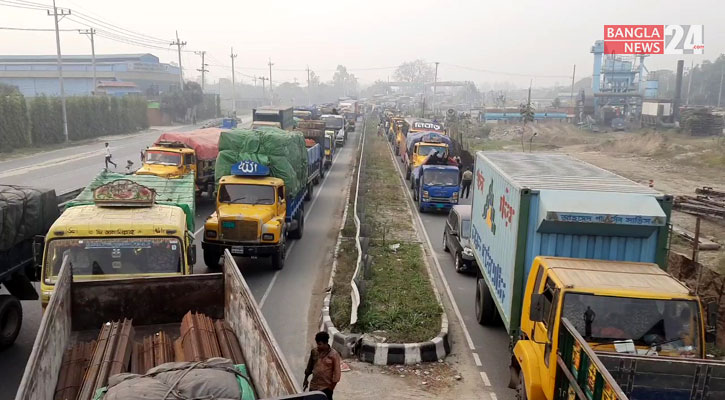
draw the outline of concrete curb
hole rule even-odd
[[[321,315],[321,329],[329,334],[332,340],[331,346],[344,357],[350,357],[356,354],[360,360],[377,365],[391,365],[402,364],[409,365],[424,362],[434,362],[443,358],[450,353],[449,330],[447,314],[434,280],[428,259],[429,255],[421,243],[421,250],[433,291],[442,310],[441,319],[441,328],[439,334],[429,341],[414,343],[378,343],[363,335],[357,334],[346,334],[339,331],[331,320],[330,313],[331,292],[337,265],[337,256],[342,239],[342,231],[346,222],[352,185],[352,179],[346,195],[343,217],[333,257],[333,262],[328,291],[324,299]],[[365,145],[361,142],[361,146]]]

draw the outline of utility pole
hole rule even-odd
[[[235,75],[234,60],[237,56],[238,55],[233,52],[233,47],[231,47],[230,58],[231,56],[232,74],[232,109],[236,114],[236,96]]]
[[[95,94],[97,87],[97,81],[96,66],[95,53],[94,36],[97,31],[93,28],[89,28],[91,29],[79,30],[80,34],[88,35],[90,39],[92,52],[92,63],[93,85],[92,94]]]
[[[433,95],[433,99],[431,107],[434,114],[435,116],[436,108],[436,104],[437,84],[437,79],[439,62],[435,62],[435,70],[434,81],[434,85],[433,89],[434,89]]]
[[[308,101],[308,105],[311,105],[311,96],[310,77],[310,69],[308,64],[306,69],[307,73],[307,89]]]
[[[718,98],[717,107],[720,107],[723,88],[723,79],[725,72],[725,64],[721,64],[721,76],[719,93]]]
[[[692,80],[692,77],[694,69],[694,60],[692,60],[691,63],[691,67],[689,71],[688,78],[688,85],[686,101],[686,105],[689,105],[690,93],[691,84]]]
[[[263,91],[263,97],[266,97],[266,93],[265,82],[267,80],[269,80],[269,78],[261,76],[261,77],[257,78],[260,79],[262,81]]]
[[[183,92],[184,88],[183,71],[182,67],[181,52],[181,47],[186,45],[187,44],[184,40],[184,42],[180,41],[178,34],[178,31],[176,31],[176,41],[171,43],[171,45],[173,45],[177,46],[178,56],[179,72],[180,88]]]
[[[273,92],[272,73],[272,66],[274,65],[271,61],[271,57],[270,57],[268,62],[269,70],[269,75],[270,95],[270,105],[274,104],[273,103]]]
[[[204,92],[205,86],[205,73],[210,71],[205,67],[209,65],[205,63],[205,55],[206,51],[195,51],[194,53],[201,56],[201,68],[196,70],[200,72],[201,72],[201,84],[202,92]]]
[[[570,95],[570,101],[569,106],[573,109],[575,105],[573,99],[574,87],[575,81],[576,65],[574,64],[573,68],[572,79]]]
[[[57,57],[57,63],[59,80],[62,114],[64,133],[64,139],[67,143],[69,139],[66,106],[64,86],[63,78],[61,49],[59,31],[59,21],[58,16],[63,17],[71,14],[71,9],[58,9],[55,4],[55,0],[53,0],[53,13],[51,13],[49,9],[47,12],[50,17],[51,14],[54,18],[55,33],[56,37]]]

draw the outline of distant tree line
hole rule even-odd
[[[60,98],[40,96],[27,101],[15,87],[0,84],[0,152],[7,152],[32,145],[59,143],[64,140],[61,104]],[[101,136],[134,132],[148,127],[147,112],[147,102],[143,97],[133,96],[118,97],[95,96],[74,96],[66,99],[69,140],[79,140],[93,138]]]

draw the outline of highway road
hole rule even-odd
[[[297,377],[301,382],[306,359],[314,333],[318,325],[320,307],[330,272],[332,254],[344,204],[344,196],[350,177],[351,163],[355,156],[359,134],[352,132],[347,143],[336,155],[333,164],[321,184],[315,187],[313,199],[306,203],[306,222],[303,239],[289,242],[285,268],[275,273],[266,259],[236,259],[276,339]],[[50,187],[61,193],[83,186],[95,176],[103,165],[103,141],[44,153],[0,163],[0,184],[19,184]],[[15,344],[0,354],[0,400],[13,399],[33,344],[42,315],[38,301],[23,301],[23,327]],[[114,139],[112,145],[115,159],[138,161],[142,150],[159,135],[161,131],[151,131]],[[214,203],[206,198],[197,203],[195,223],[198,260],[193,273],[205,273],[209,270],[204,266],[200,242],[205,218],[214,211]],[[175,131],[192,130],[193,126],[174,128]]]
[[[420,218],[419,224],[423,226],[425,239],[430,242],[437,264],[433,268],[440,268],[444,284],[448,286],[446,292],[450,293],[454,307],[459,314],[459,320],[463,321],[463,328],[467,343],[460,345],[467,345],[479,370],[481,379],[486,392],[492,395],[492,400],[515,399],[515,391],[508,388],[509,376],[508,364],[510,359],[509,344],[509,337],[503,327],[484,327],[477,323],[475,316],[475,296],[476,280],[475,273],[463,274],[455,271],[453,257],[450,253],[444,252],[442,242],[444,226],[448,213],[432,212],[420,213],[415,206],[413,211],[416,218]],[[405,168],[399,157],[395,157],[399,173],[402,178]],[[405,181],[409,199],[412,203],[412,194],[409,181]],[[473,190],[469,199],[461,199],[460,204],[471,204],[473,194]],[[464,350],[458,348],[456,352]]]

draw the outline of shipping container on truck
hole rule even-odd
[[[672,196],[666,195],[600,168],[565,155],[537,153],[477,152],[474,172],[471,235],[476,260],[479,267],[476,294],[476,317],[481,324],[495,324],[500,318],[511,336],[515,339],[519,330],[523,293],[528,275],[535,257],[539,255],[621,261],[651,262],[666,269],[670,215],[673,201]]]
[[[293,108],[281,106],[265,106],[253,110],[253,117],[252,128],[268,127],[276,127],[285,130],[289,130],[293,129],[295,124],[294,119],[294,113]]]
[[[72,377],[61,373],[67,349],[76,344],[97,338],[101,327],[108,322],[130,319],[135,333],[131,343],[162,330],[172,342],[179,336],[182,318],[190,311],[202,313],[215,320],[223,320],[230,328],[242,351],[243,362],[257,398],[261,399],[274,398],[317,400],[325,399],[324,395],[308,392],[303,394],[258,305],[232,256],[226,252],[223,272],[210,274],[92,281],[74,281],[67,257],[62,266],[54,294],[43,317],[15,399],[20,400],[51,400],[56,398],[58,386],[59,381],[68,382]],[[114,367],[125,373],[134,367],[134,353],[124,360],[113,359]],[[107,386],[110,376],[99,374],[97,387]],[[196,337],[202,343],[209,343],[208,338]],[[115,349],[115,354],[123,353]],[[96,367],[103,369],[103,364]],[[172,359],[179,357],[173,354]]]

